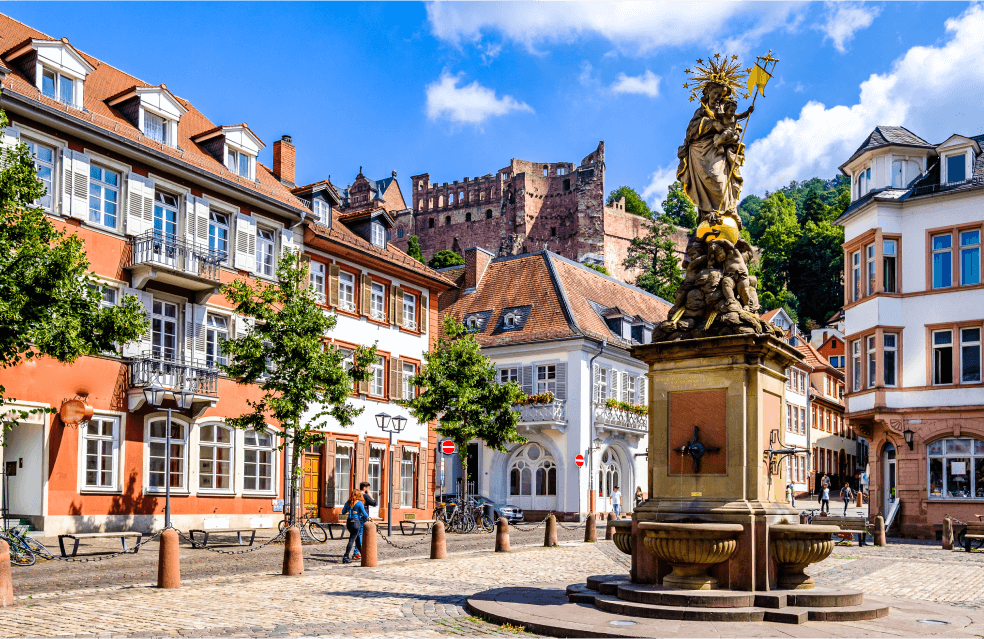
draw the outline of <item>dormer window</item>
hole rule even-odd
[[[256,170],[256,159],[259,152],[266,146],[249,130],[248,125],[244,124],[219,126],[192,136],[192,140],[224,166],[232,173],[251,180],[255,180]]]
[[[243,177],[251,178],[251,157],[248,155],[230,148],[227,151],[226,163],[229,170]]]
[[[323,225],[330,226],[331,208],[330,204],[320,197],[315,197],[313,200],[313,212],[317,221]]]
[[[946,183],[952,183],[961,182],[967,179],[967,172],[966,168],[967,160],[967,153],[960,153],[955,155],[950,155],[945,157],[946,173]]]
[[[72,106],[77,106],[78,103],[75,97],[76,81],[71,77],[61,74],[54,70],[45,67],[42,71],[42,81],[41,85],[42,93],[51,98]]]
[[[385,248],[386,244],[386,231],[382,224],[378,222],[371,222],[371,243],[380,248]]]
[[[508,329],[515,328],[517,322],[517,318],[515,314],[510,313],[505,316],[503,322],[504,328]]]
[[[144,114],[144,134],[151,140],[164,144],[169,144],[168,139],[168,125],[165,119],[150,112]]]
[[[84,84],[87,77],[94,69],[77,50],[69,44],[67,39],[57,40],[44,40],[32,39],[27,41],[18,49],[4,56],[6,61],[21,69],[43,95],[81,110],[84,99]]]
[[[140,130],[147,140],[177,148],[178,134],[178,123],[187,110],[163,85],[158,86],[142,87],[133,87],[107,99],[107,103],[118,111]]]
[[[857,193],[857,198],[860,198],[866,194],[870,188],[871,170],[869,166],[859,172],[856,177]]]

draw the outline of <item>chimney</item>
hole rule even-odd
[[[290,135],[284,135],[281,139],[275,142],[273,146],[273,173],[280,181],[291,188],[295,187],[295,149]]]
[[[495,258],[494,254],[484,249],[477,247],[471,247],[464,250],[465,268],[465,283],[464,294],[475,292],[489,264]]]

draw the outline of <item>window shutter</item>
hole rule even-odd
[[[329,297],[329,305],[333,307],[337,307],[339,303],[339,265],[333,264],[329,266],[329,289],[328,293]]]
[[[206,314],[207,310],[205,306],[196,304],[195,303],[193,320],[194,326],[194,340],[192,358],[204,363],[206,356]]]
[[[143,197],[140,203],[141,208],[140,210],[143,223],[143,227],[145,231],[153,229],[154,225],[154,217],[153,212],[155,196],[155,184],[154,180],[148,177],[137,176],[142,183]]]
[[[522,379],[521,378],[523,392],[528,395],[532,395],[534,391],[534,387],[533,366],[525,366],[521,367]]]
[[[592,379],[592,402],[595,404],[599,404],[602,399],[600,395],[601,387],[600,388],[601,376],[601,367],[597,364],[593,364]]]
[[[371,277],[367,274],[362,274],[361,277],[362,290],[361,301],[361,316],[367,316],[370,314],[371,304],[371,294],[372,282]]]
[[[389,306],[388,319],[390,324],[395,324],[397,300],[396,293],[397,295],[397,287],[392,284],[389,287]]]
[[[368,480],[366,462],[366,441],[361,441],[356,443],[356,478],[353,486],[358,489],[358,484]]]
[[[647,384],[648,378],[644,375],[638,377],[637,382],[637,387],[638,403],[641,405],[647,405]]]
[[[62,148],[60,152],[61,163],[62,165],[60,202],[62,215],[67,216],[72,216],[72,187],[73,179],[72,168],[74,152],[67,148]]]
[[[195,200],[195,215],[194,217],[195,235],[197,243],[204,247],[208,247],[208,232],[210,212],[210,206],[208,201],[200,197]],[[225,256],[227,260],[229,256]]]
[[[623,372],[621,378],[622,402],[629,402],[629,372]]]
[[[402,386],[402,361],[398,358],[390,357],[390,390],[389,395],[390,399],[395,400],[403,399]]]
[[[327,438],[324,446],[325,456],[325,487],[323,499],[325,507],[341,507],[343,504],[335,504],[335,468],[336,440]]]
[[[185,197],[185,214],[184,218],[185,236],[185,240],[190,247],[195,247],[197,243],[196,232],[195,203],[197,199],[194,195],[188,194]],[[189,270],[196,270],[197,265],[193,263],[197,260],[189,259],[187,263]]]
[[[427,466],[428,468],[427,460],[430,450],[420,449],[417,456],[417,482],[416,509],[427,509]]]
[[[17,147],[20,143],[20,134],[18,130],[12,127],[6,127],[2,133],[2,140],[0,140],[0,145],[2,145],[3,154],[0,160],[0,169],[8,168],[12,163],[11,155],[15,152]]]
[[[618,372],[613,369],[609,369],[609,392],[608,397],[616,400],[620,400],[619,386],[620,376]]]
[[[151,350],[151,330],[148,328],[147,332],[137,340],[123,346],[122,353],[124,357],[138,357]],[[143,306],[146,315],[149,319],[151,312],[153,300],[153,294],[128,287],[124,289],[124,295],[131,295],[136,296]]]
[[[420,315],[420,319],[418,325],[419,329],[422,334],[426,334],[428,331],[428,309],[427,305],[428,301],[428,297],[421,296],[419,301]]]
[[[238,214],[236,218],[236,238],[234,264],[235,268],[251,272],[255,271],[256,265],[255,255],[256,253],[256,219],[248,215]]]
[[[295,243],[294,232],[289,229],[281,229],[281,255],[282,255],[289,250],[294,252],[295,248]]]
[[[559,400],[566,400],[567,383],[566,363],[556,363],[556,398]]]
[[[395,301],[394,306],[394,310],[392,322],[398,326],[402,326],[404,322],[403,313],[404,290],[400,287],[394,286],[393,288],[395,292],[394,297]]]
[[[358,393],[361,395],[368,395],[370,387],[370,380],[364,380],[358,382]]]
[[[86,154],[63,147],[61,155],[62,163],[61,207],[63,215],[74,217],[80,219],[88,219],[89,177],[89,168],[90,158]]]

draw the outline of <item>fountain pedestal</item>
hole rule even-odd
[[[649,499],[634,511],[631,579],[637,583],[662,583],[673,567],[646,549],[638,524],[649,522],[667,522],[741,525],[736,551],[728,559],[709,568],[710,575],[717,580],[719,588],[752,591],[776,589],[778,570],[770,549],[769,525],[798,521],[798,512],[784,502],[786,482],[779,475],[770,475],[768,453],[771,431],[784,429],[786,368],[803,358],[796,349],[769,335],[736,335],[656,343],[632,348],[633,356],[649,364]]]

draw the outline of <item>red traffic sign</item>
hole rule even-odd
[[[576,455],[574,460],[577,467],[583,467],[585,460],[584,456],[581,454],[577,454],[579,455]]]
[[[455,443],[451,440],[446,440],[441,443],[441,450],[443,454],[449,455],[454,454],[456,450]]]

